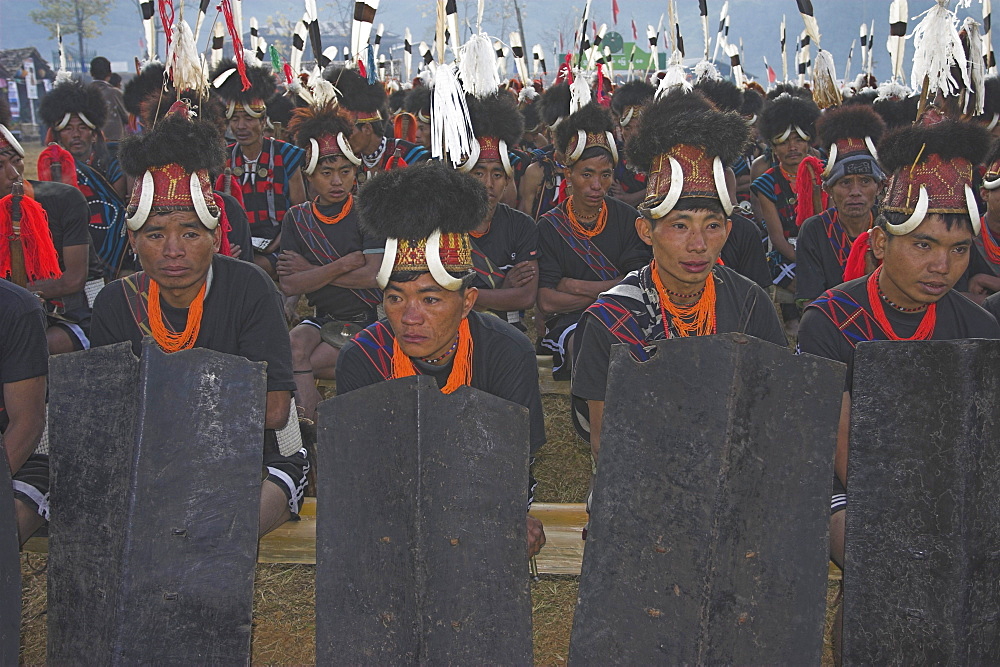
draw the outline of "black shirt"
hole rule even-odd
[[[764,251],[763,240],[760,228],[752,221],[734,212],[729,216],[732,222],[730,233],[722,250],[720,257],[725,265],[764,288],[768,288],[773,282]]]
[[[844,282],[844,269],[853,239],[847,236],[846,232],[838,222],[834,227],[834,234],[838,237],[832,242],[827,232],[827,223],[822,215],[816,215],[804,221],[798,234],[796,246],[796,299],[806,299],[810,301],[820,296],[823,292]],[[846,245],[842,263],[834,249],[833,242],[842,246]]]
[[[590,239],[617,269],[622,276],[647,264],[651,256],[651,249],[639,237],[635,227],[635,221],[639,214],[636,209],[610,197],[605,197],[608,213],[605,230]],[[538,220],[540,258],[539,263],[539,287],[555,289],[562,278],[567,278],[597,281],[602,280],[575,251],[571,249],[549,219],[555,212],[548,212]],[[565,204],[558,208],[563,209]],[[580,313],[583,309],[574,312]]]
[[[712,273],[716,289],[716,333],[739,332],[783,346],[788,344],[775,309],[766,293],[756,284],[726,266],[716,266]],[[622,343],[601,321],[593,312],[587,311],[582,318],[576,339],[577,345],[572,382],[572,396],[586,400],[605,401],[611,346]],[[662,324],[653,329],[648,341],[665,339]],[[636,302],[629,300],[629,309]]]
[[[267,361],[267,391],[294,391],[289,337],[281,305],[281,298],[272,280],[256,265],[216,254],[212,262],[211,283],[205,297],[201,328],[194,346],[244,357],[249,361]],[[131,340],[134,353],[140,355],[143,335],[134,318],[122,279],[108,284],[95,299],[90,339],[94,347]],[[170,307],[161,297],[162,312],[169,325],[176,331],[182,331],[186,325],[188,310]]]
[[[538,228],[535,222],[527,215],[500,202],[496,208],[488,230],[483,236],[471,239],[475,248],[488,258],[496,267],[505,273],[514,266],[522,262],[538,260],[540,255],[538,248]],[[472,285],[480,289],[490,289],[490,285],[483,276],[478,274]],[[497,313],[501,318],[507,320],[507,313],[500,311],[491,311]]]
[[[253,262],[253,250],[251,234],[247,215],[235,197],[217,191],[224,201],[226,215],[231,228],[227,235],[228,240],[230,244],[240,246],[240,254],[238,258],[244,261]]]
[[[494,316],[473,311],[467,316],[473,341],[472,387],[527,407],[529,411],[530,431],[530,448],[532,457],[545,441],[544,420],[539,389],[536,358],[533,346],[523,333]],[[353,340],[345,344],[338,358],[336,371],[338,395],[357,389],[384,381],[383,376]],[[441,388],[446,384],[453,365],[438,367],[415,361],[414,365],[419,373],[433,376]],[[388,321],[381,321],[388,327]]]
[[[40,301],[28,291],[5,280],[0,280],[0,385],[12,383],[47,375],[48,367],[48,350],[45,332],[46,320]],[[0,386],[0,433],[5,431],[9,423],[9,418],[4,405],[3,388]]]
[[[991,314],[953,289],[937,302],[936,324],[930,340],[981,339],[1000,339],[1000,326]],[[804,311],[798,333],[798,346],[801,351],[848,364],[848,375],[845,390],[849,390],[853,376],[854,346],[842,332],[818,306],[810,305]],[[907,338],[915,333],[926,312],[904,313],[885,305],[884,311],[897,336]],[[870,313],[870,303],[867,296],[867,276],[836,286]],[[876,330],[875,340],[887,340],[884,335]]]
[[[330,225],[316,220],[330,244],[341,257],[356,251],[384,252],[385,240],[365,233],[359,227],[356,207],[352,206],[350,212],[339,222]],[[351,289],[328,284],[306,295],[310,304],[315,307],[320,316],[330,315],[340,320],[351,320],[374,308],[357,296]],[[295,221],[305,216],[313,217],[312,202],[306,202],[291,208],[283,220],[280,247],[281,251],[293,251],[305,257],[310,263],[319,266],[330,262],[316,255],[303,240],[303,233]],[[319,207],[321,215],[333,217],[340,213],[344,203],[328,207]]]
[[[65,271],[64,248],[83,245],[88,246],[89,276],[96,277],[101,276],[100,261],[94,248],[89,228],[90,209],[85,196],[76,188],[59,182],[39,181],[30,181],[34,193],[33,197],[47,213],[53,243],[57,254],[60,269]],[[68,311],[87,307],[87,301],[84,290],[58,298]]]

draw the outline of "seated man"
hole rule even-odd
[[[854,240],[873,226],[873,208],[885,177],[871,151],[879,141],[885,129],[884,123],[875,111],[869,107],[855,104],[834,109],[823,114],[817,124],[817,130],[830,157],[824,175],[823,189],[830,195],[832,205],[825,211],[804,221],[799,231],[796,252],[797,263],[796,302],[803,308],[826,290],[844,282],[844,272]]]
[[[648,106],[638,135],[629,145],[630,156],[638,168],[648,172],[648,193],[635,224],[640,238],[652,248],[654,260],[605,292],[585,312],[581,320],[573,377],[574,417],[584,416],[576,426],[589,439],[595,464],[598,456],[611,346],[625,342],[638,362],[648,360],[651,342],[668,338],[742,332],[781,346],[787,345],[778,317],[766,293],[758,285],[717,262],[730,232],[734,202],[721,165],[738,157],[749,139],[746,124],[736,112],[718,112],[699,94],[676,90]]]
[[[84,289],[89,270],[88,261],[94,251],[88,227],[89,210],[86,200],[79,190],[63,183],[23,180],[25,195],[35,200],[45,211],[61,274],[57,277],[35,279],[26,288],[44,300],[48,321],[46,333],[50,354],[56,354],[89,348],[90,308]],[[21,181],[24,170],[24,151],[7,129],[11,125],[9,109],[6,98],[0,97],[0,198],[10,195],[15,181]]]
[[[297,405],[306,419],[315,421],[317,405],[321,399],[314,378],[333,379],[340,347],[347,338],[376,320],[376,307],[382,301],[374,280],[384,252],[384,240],[370,236],[359,228],[353,193],[360,161],[347,142],[353,128],[352,120],[334,105],[297,109],[289,128],[298,145],[306,151],[306,163],[303,169],[316,199],[291,208],[283,222],[280,254],[277,267],[282,292],[289,296],[306,294],[316,314],[304,320],[290,332]]]
[[[849,442],[854,351],[857,343],[872,340],[949,340],[969,338],[1000,339],[1000,327],[993,317],[954,289],[969,266],[974,237],[980,232],[980,219],[971,190],[974,166],[980,163],[989,145],[988,131],[977,125],[946,120],[935,125],[908,127],[890,133],[880,145],[880,159],[890,177],[877,223],[871,234],[871,250],[881,265],[867,277],[858,278],[828,290],[805,309],[797,343],[802,351],[849,364],[836,447],[830,526],[831,559],[844,568],[844,541],[847,504]],[[839,654],[841,609],[834,630],[834,653]]]
[[[547,331],[540,344],[553,354],[553,374],[556,379],[569,379],[575,329],[584,311],[605,291],[618,284],[626,274],[649,262],[649,248],[636,234],[635,221],[639,214],[635,209],[607,196],[618,157],[609,113],[595,103],[591,102],[561,122],[557,129],[557,150],[566,157],[565,177],[572,187],[572,196],[539,218],[540,274],[537,308],[545,314]]]
[[[0,435],[12,475],[19,540],[22,545],[48,516],[48,470],[47,455],[34,453],[45,426],[46,377],[48,372],[48,353],[45,334],[45,317],[38,298],[7,280],[0,280],[0,394]]]
[[[216,254],[220,244],[219,209],[213,198],[208,172],[225,160],[216,130],[208,124],[189,121],[185,104],[181,102],[151,130],[123,141],[119,152],[124,170],[137,180],[129,206],[129,241],[146,270],[107,285],[95,301],[93,337],[95,346],[130,341],[136,354],[141,354],[141,339],[150,334],[165,352],[200,347],[267,363],[267,393],[263,445],[267,477],[261,485],[259,534],[264,535],[297,514],[309,465],[304,450],[281,453],[275,432],[288,422],[293,385],[288,338],[276,287],[263,271],[252,264]]]
[[[246,69],[251,86],[244,90],[234,61],[227,59],[221,61],[212,73],[213,91],[227,104],[226,111],[230,131],[237,141],[227,147],[228,155],[225,165],[238,180],[255,247],[254,262],[275,279],[282,221],[289,208],[306,200],[301,168],[304,151],[295,145],[264,136],[268,121],[266,103],[276,92],[276,82],[269,68],[248,65]]]
[[[534,307],[538,283],[538,233],[536,223],[525,214],[501,202],[505,192],[516,190],[511,185],[515,171],[507,155],[523,133],[523,121],[511,96],[501,93],[483,99],[467,96],[472,123],[479,149],[460,169],[471,174],[486,187],[489,204],[487,216],[470,232],[473,262],[477,277],[473,284],[479,291],[476,308],[481,311],[488,310],[523,331],[527,330],[521,322],[524,311]]]
[[[72,155],[76,178],[71,180],[70,165],[64,165],[62,179],[64,183],[75,183],[89,204],[89,229],[97,254],[95,259],[101,264],[94,276],[115,279],[127,258],[124,231],[126,180],[117,160],[109,151],[101,131],[106,115],[106,104],[97,88],[72,81],[57,84],[42,99],[39,110],[43,120],[50,128],[46,142],[56,142]],[[40,180],[53,180],[47,176],[44,160],[40,158]],[[42,158],[49,159],[53,148],[49,147]]]
[[[336,365],[339,395],[375,383],[419,374],[432,375],[445,394],[467,385],[524,406],[530,411],[530,451],[532,456],[546,440],[535,358],[530,343],[523,334],[494,316],[473,312],[479,290],[469,286],[475,278],[467,232],[486,216],[487,202],[485,190],[475,179],[453,171],[437,162],[382,174],[363,188],[357,200],[361,222],[373,235],[389,237],[378,279],[387,319],[374,323],[345,345]],[[541,522],[529,516],[527,520],[528,553],[533,556],[545,542]],[[422,207],[410,207],[409,202],[422,201]],[[440,247],[439,253],[427,253],[430,247]]]

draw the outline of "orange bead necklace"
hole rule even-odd
[[[566,209],[567,217],[568,217],[573,231],[578,237],[591,238],[598,235],[605,230],[608,214],[608,210],[606,202],[602,201],[601,208],[593,228],[588,229],[577,219],[573,205],[573,198],[571,197],[567,200]]]
[[[446,384],[441,390],[443,394],[450,394],[462,386],[471,385],[472,367],[473,343],[467,317],[463,318],[459,327],[457,348],[455,352],[451,371]],[[411,359],[403,351],[394,337],[393,344],[392,371],[392,379],[396,379],[413,376],[417,374]]]
[[[349,194],[340,212],[335,216],[326,216],[320,213],[318,206],[319,197],[313,201],[312,208],[313,215],[322,223],[331,225],[339,222],[345,218],[351,211],[353,204],[353,195]]]
[[[207,280],[203,285],[189,307],[185,329],[181,332],[175,332],[167,328],[164,322],[160,301],[160,289],[157,282],[150,280],[149,305],[148,309],[150,328],[153,338],[165,352],[170,353],[192,348],[198,337],[200,330],[203,313],[203,307],[207,284]]]
[[[697,301],[687,305],[680,305],[672,302],[669,296],[670,292],[665,288],[658,273],[655,260],[650,265],[653,282],[659,294],[664,331],[667,338],[672,338],[668,324],[671,320],[680,337],[711,335],[716,334],[716,291],[714,281],[714,277],[710,274]],[[666,317],[669,312],[670,318]]]

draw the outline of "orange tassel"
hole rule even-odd
[[[414,143],[416,139],[417,119],[413,114],[406,112],[401,112],[394,117],[394,136],[399,139]],[[403,125],[405,121],[406,125],[405,136],[404,134]]]
[[[23,196],[20,203],[21,208],[20,236],[25,262],[25,271],[29,281],[58,278],[62,275],[48,223],[47,213],[38,202],[28,196]],[[12,211],[12,194],[0,199],[0,276],[9,277],[11,272],[11,259],[9,243],[13,234]]]
[[[51,143],[40,153],[37,163],[38,178],[42,181],[53,181],[52,164],[59,164],[61,168],[60,182],[76,188],[78,184],[75,165],[75,159],[71,153],[57,143]]]
[[[458,345],[454,356],[452,369],[445,387],[441,391],[446,394],[450,394],[462,386],[471,385],[472,369],[473,343],[467,317],[463,318],[460,325]],[[393,340],[392,379],[398,379],[416,375],[416,370],[411,360],[401,349],[396,339]]]

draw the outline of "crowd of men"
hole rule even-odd
[[[513,80],[487,96],[466,95],[474,142],[457,167],[433,155],[434,85],[418,79],[404,91],[340,66],[286,88],[267,67],[222,60],[212,72],[210,94],[176,88],[161,64],[150,64],[125,87],[126,127],[98,85],[61,80],[40,104],[50,144],[38,162],[39,180],[29,180],[8,113],[0,114],[0,195],[15,203],[0,209],[8,229],[16,210],[24,244],[0,257],[7,280],[0,282],[0,427],[13,475],[21,543],[48,517],[48,454],[36,449],[45,425],[47,357],[129,340],[137,354],[148,335],[167,353],[199,346],[268,363],[260,535],[297,516],[311,465],[306,448],[283,452],[275,432],[315,422],[319,380],[335,380],[338,393],[413,374],[431,375],[445,394],[467,385],[523,405],[529,410],[531,455],[546,442],[535,354],[551,354],[555,378],[572,381],[574,422],[597,462],[611,346],[624,343],[637,361],[647,360],[655,340],[736,332],[850,364],[858,341],[999,338],[1000,280],[1000,147],[995,113],[970,116],[944,100],[878,99],[870,89],[852,90],[841,105],[820,111],[808,88],[782,84],[769,91],[708,76],[674,89],[640,80],[597,86],[566,67],[547,89]],[[842,564],[851,381],[845,387],[834,477],[830,556]],[[545,542],[542,525],[527,518],[528,554],[535,555]],[[986,80],[987,109],[1000,108],[1000,79]],[[308,314],[296,303],[305,294]]]

